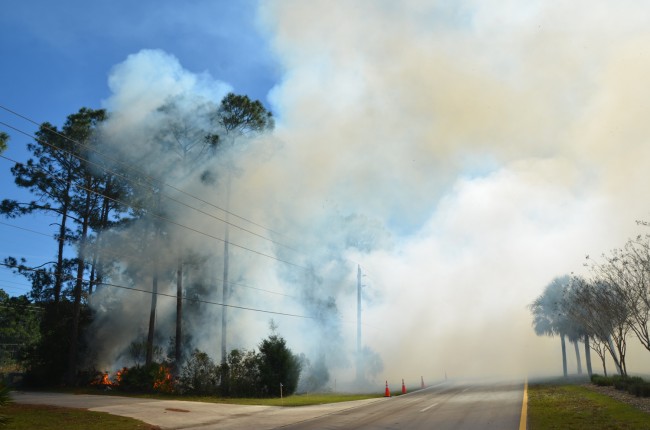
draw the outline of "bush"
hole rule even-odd
[[[9,395],[9,388],[5,386],[1,381],[0,384],[0,408],[4,407],[5,406],[12,401]],[[0,415],[0,426],[4,426],[8,421],[7,417]]]
[[[169,370],[166,365],[153,362],[149,365],[131,367],[126,369],[121,373],[119,385],[121,390],[132,392],[151,392],[155,391],[164,392],[172,392],[172,382]]]
[[[643,383],[643,379],[639,377],[633,377],[622,375],[616,375],[612,377],[614,387],[618,390],[627,391],[629,386],[634,384]]]
[[[179,389],[181,393],[186,394],[186,393],[207,395],[217,393],[219,378],[218,368],[208,354],[197,349],[195,349],[190,357],[180,371],[179,380]]]
[[[280,336],[274,334],[265,339],[259,344],[260,356],[260,364],[261,386],[264,394],[273,397],[279,397],[281,384],[284,395],[292,395],[296,390],[301,370],[301,364],[299,359],[286,345],[286,341]]]
[[[239,397],[254,397],[262,395],[260,373],[260,355],[253,350],[252,351],[233,349],[229,354],[225,365],[220,366],[220,374],[227,375],[226,388],[230,396]]]
[[[602,376],[597,374],[593,374],[591,378],[591,382],[595,385],[600,386],[611,386],[615,383],[613,382],[612,377]]]
[[[650,397],[650,382],[635,382],[628,385],[628,392],[638,397]]]

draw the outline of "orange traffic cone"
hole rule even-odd
[[[421,388],[424,389],[425,387],[424,380],[423,382],[423,378],[421,375]]]
[[[402,394],[406,394],[407,390],[406,392],[406,389],[404,382],[404,379],[402,379]]]
[[[387,381],[386,380],[385,395],[384,397],[391,397],[390,391],[388,385]]]

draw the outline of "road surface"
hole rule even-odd
[[[207,430],[214,429],[400,429],[481,429],[518,430],[520,423],[524,384],[500,384],[478,385],[444,383],[396,397],[311,406],[284,408],[279,407],[234,405],[167,400],[144,399],[110,396],[15,392],[11,394],[18,403],[51,405],[86,409],[131,417],[167,429]]]
[[[390,399],[386,402],[369,404],[362,407],[337,412],[327,416],[283,427],[287,430],[298,429],[304,430],[329,429],[434,429],[439,430],[448,429],[519,430],[522,413],[522,403],[524,396],[524,383],[518,384],[478,385],[456,384],[443,384]]]

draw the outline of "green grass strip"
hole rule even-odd
[[[535,384],[529,385],[528,400],[528,430],[558,429],[569,430],[574,429],[578,430],[587,429],[593,430],[608,429],[650,429],[650,415],[627,404],[620,402],[605,395],[591,391],[585,387],[573,385]]]
[[[41,405],[26,405],[13,403],[2,408],[2,413],[10,418],[8,424],[2,427],[2,430],[58,430],[62,429],[71,430],[151,430],[159,428],[131,418],[117,416],[102,412],[95,412],[82,409],[75,409]]]

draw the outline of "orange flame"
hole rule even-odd
[[[172,376],[170,372],[170,368],[162,364],[159,369],[158,373],[154,381],[153,389],[162,392],[171,393],[173,390],[173,380]]]
[[[102,377],[91,382],[91,385],[112,386],[115,385],[109,378],[109,376],[108,372],[102,373]]]

